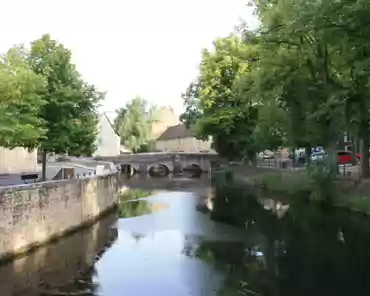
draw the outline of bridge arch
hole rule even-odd
[[[123,163],[125,164],[121,164],[121,170],[122,174],[123,174],[127,175],[132,176],[138,172],[138,168],[135,167],[135,165],[129,164]]]
[[[160,176],[168,176],[170,172],[170,170],[168,166],[164,164],[160,163],[156,164],[154,164],[149,167],[148,170],[148,174],[151,176],[155,176],[153,177]]]
[[[201,173],[202,175],[202,170],[199,164],[191,163],[193,164],[187,164],[183,167],[182,171],[186,174],[190,174],[192,178],[193,177],[200,177]]]

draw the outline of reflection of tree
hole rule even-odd
[[[135,200],[136,199],[145,198],[151,195],[152,193],[153,192],[149,191],[138,189],[131,189],[119,195],[119,201]]]
[[[298,197],[285,216],[280,219],[273,213],[264,209],[253,195],[240,189],[235,185],[230,185],[217,190],[212,218],[240,226],[246,227],[246,243],[233,243],[203,242],[196,253],[197,257],[214,265],[222,270],[228,277],[220,294],[224,295],[282,295],[286,296],[305,295],[368,295],[370,291],[370,277],[367,269],[370,264],[370,221],[364,217],[316,204],[309,204],[300,202]]]
[[[138,216],[142,215],[149,214],[152,212],[152,208],[151,204],[147,201],[143,200],[138,200],[140,201],[133,201],[121,203],[119,205],[118,213],[120,218],[125,218]]]

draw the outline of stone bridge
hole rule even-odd
[[[196,153],[174,152],[157,152],[155,153],[124,154],[112,157],[99,157],[98,160],[110,161],[118,165],[123,169],[128,166],[132,167],[136,171],[134,172],[145,173],[150,172],[151,169],[158,166],[165,167],[170,172],[180,172],[187,169],[199,169],[204,172],[210,171],[211,161],[218,159],[218,155],[213,153]]]

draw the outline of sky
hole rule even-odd
[[[98,89],[107,93],[106,98],[101,107],[101,111],[112,112],[123,105],[138,94],[151,103],[161,106],[172,106],[178,115],[183,109],[181,94],[197,75],[202,49],[211,46],[214,39],[227,36],[242,19],[250,23],[255,23],[251,9],[246,6],[247,0],[76,0],[14,0],[3,2],[0,23],[2,29],[0,41],[0,52],[6,52],[13,44],[27,44],[47,33],[70,49],[73,55],[73,61],[85,80],[96,85]]]

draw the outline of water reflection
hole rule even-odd
[[[213,218],[245,227],[246,242],[235,244],[226,243],[223,248],[221,244],[206,243],[202,244],[197,255],[211,262],[227,275],[227,279],[221,291],[221,295],[364,295],[368,295],[370,291],[370,275],[367,270],[370,263],[370,221],[366,217],[318,204],[308,204],[297,199],[289,208],[285,207],[284,215],[260,203],[257,197],[250,193],[241,190],[235,184],[218,188]]]
[[[144,200],[136,200],[138,201],[121,202],[119,205],[119,217],[122,218],[126,218],[140,216],[150,214],[155,212],[166,208],[167,206],[166,204],[154,203],[149,202]]]
[[[138,190],[127,190],[119,195],[118,216],[121,218],[127,218],[145,215],[153,213],[160,210],[164,209],[168,206],[163,203],[154,203],[142,198],[148,197],[156,191],[151,191],[136,189]]]
[[[113,243],[117,236],[117,230],[110,228],[116,219],[116,215],[109,215],[91,227],[75,233],[45,247],[43,247],[30,254],[0,267],[0,296],[51,295],[92,295],[97,288],[93,281],[95,261],[99,259],[104,251]]]
[[[368,295],[370,291],[370,275],[367,270],[370,263],[370,222],[368,218],[332,208],[325,204],[310,204],[297,198],[289,204],[260,196],[244,185],[218,183],[215,192],[200,181],[174,179],[172,183],[167,179],[162,181],[158,179],[153,183],[144,185],[145,189],[121,192],[118,213],[120,218],[116,221],[114,216],[108,217],[91,228],[75,234],[30,255],[0,268],[0,295],[78,295],[111,296],[174,295],[178,296],[253,295],[279,296],[314,295]],[[202,212],[196,210],[201,202],[210,210]],[[172,191],[165,192],[166,185]],[[162,191],[153,190],[159,187]]]
[[[241,240],[243,231],[228,225],[218,223],[210,220],[208,216],[196,211],[196,206],[200,201],[200,197],[196,194],[188,192],[159,192],[149,197],[123,203],[125,207],[130,203],[145,205],[145,209],[142,214],[134,217],[120,219],[117,224],[118,232],[118,239],[97,263],[97,280],[99,284],[99,294],[110,296],[121,295],[122,290],[128,295],[176,295],[211,296],[216,295],[223,278],[223,274],[211,265],[195,255],[203,242],[210,241],[232,242]],[[158,211],[151,210],[151,214],[147,215],[147,210],[154,205],[167,205]]]

